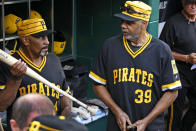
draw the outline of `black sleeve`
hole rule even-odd
[[[89,76],[94,82],[94,84],[99,84],[97,83],[104,85],[106,85],[106,81],[107,73],[106,75],[107,70],[106,65],[107,65],[106,63],[107,59],[106,55],[107,51],[107,47],[105,46],[107,42],[105,40],[105,42],[100,49],[97,55],[94,60],[93,65],[92,63],[92,68],[89,74]]]
[[[172,21],[167,21],[165,24],[163,29],[160,35],[160,39],[169,45],[172,50],[173,48],[173,47],[175,39],[175,29],[172,23],[170,22]]]

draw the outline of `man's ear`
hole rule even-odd
[[[20,38],[23,44],[27,46],[28,45],[30,44],[30,40],[28,36],[23,36]]]
[[[11,119],[10,122],[11,127],[12,131],[18,131],[19,129],[19,128],[15,120],[13,119]]]
[[[146,31],[146,29],[148,25],[148,21],[142,20],[143,27]]]
[[[148,22],[144,20],[141,22],[146,25],[148,25]]]

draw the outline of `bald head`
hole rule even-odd
[[[28,123],[35,117],[41,115],[54,115],[55,113],[54,105],[53,104],[49,98],[43,95],[37,94],[28,94],[23,96],[22,96],[17,99],[13,106],[12,117],[13,120],[15,120],[19,128],[22,129],[27,126],[28,126]]]

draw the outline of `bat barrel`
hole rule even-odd
[[[12,65],[16,62],[17,62],[17,59],[11,56],[2,50],[0,48],[0,60],[7,64],[11,66]]]

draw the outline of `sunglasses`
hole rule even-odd
[[[139,14],[148,15],[146,14],[145,14],[136,10],[135,10],[130,6],[125,7],[124,5],[119,8],[121,9],[119,10],[124,11],[130,14],[136,13]]]

